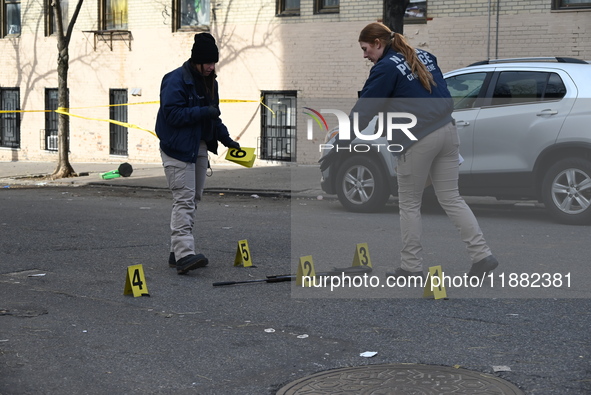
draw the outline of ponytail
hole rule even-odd
[[[381,23],[375,22],[369,24],[360,32],[359,39],[360,42],[373,43],[378,40],[385,46],[389,45],[395,50],[404,55],[412,73],[418,77],[420,82],[425,89],[431,93],[431,86],[436,86],[432,74],[428,71],[426,67],[418,58],[416,51],[406,40],[403,35],[393,32],[385,25]]]
[[[425,65],[420,61],[414,48],[408,44],[404,36],[398,33],[391,32],[392,41],[391,45],[393,49],[403,54],[407,62],[411,69],[411,72],[418,77],[423,87],[431,93],[431,86],[436,86],[436,84],[431,73],[427,69]]]

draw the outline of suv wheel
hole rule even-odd
[[[338,198],[341,203],[347,210],[357,212],[374,212],[384,207],[390,195],[389,189],[382,170],[374,161],[367,157],[357,155],[349,158],[340,166],[336,181]]]
[[[587,224],[591,222],[591,161],[581,158],[570,158],[559,161],[549,168],[544,178],[542,189],[542,197],[546,208],[549,212],[557,221],[568,224],[577,225]]]

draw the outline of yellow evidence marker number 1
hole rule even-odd
[[[441,266],[432,266],[434,267],[429,267],[429,271],[427,280],[425,286],[424,290],[423,297],[429,297],[433,296],[435,300],[436,299],[441,299],[447,297],[445,288],[443,285],[443,275]]]
[[[238,243],[237,249],[234,262],[234,266],[242,265],[244,267],[253,267],[251,259],[251,255],[248,244],[247,240],[239,240]]]
[[[142,264],[137,264],[139,265],[128,266],[127,271],[125,283],[124,295],[130,294],[132,293],[134,297],[143,296],[150,296],[148,292],[147,285]]]

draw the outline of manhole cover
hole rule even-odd
[[[442,395],[453,394],[520,395],[524,394],[515,385],[491,375],[451,367],[407,364],[383,364],[337,369],[319,373],[297,380],[285,386],[278,391],[277,395],[332,394],[413,395]]]

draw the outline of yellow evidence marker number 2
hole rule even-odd
[[[143,296],[149,296],[147,285],[142,264],[137,264],[139,265],[128,266],[127,271],[125,283],[124,295],[130,294],[132,293],[134,297]]]
[[[296,277],[296,285],[304,287],[310,287],[313,280],[315,283],[315,277],[316,275],[313,262],[312,256],[307,256],[301,257],[298,266]],[[306,275],[306,279],[302,278]]]
[[[242,265],[244,267],[252,267],[251,255],[248,244],[247,240],[239,240],[237,248],[234,262],[234,266]]]

